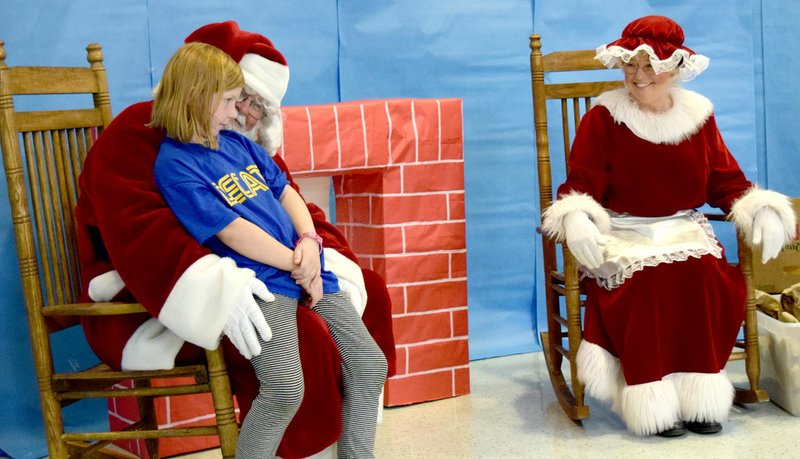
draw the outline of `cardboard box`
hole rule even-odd
[[[759,346],[761,365],[761,372],[760,383],[762,388],[767,391],[773,402],[795,416],[800,416],[800,324],[780,322],[759,311],[757,313]]]
[[[756,289],[769,293],[780,293],[784,289],[800,282],[800,239],[796,239],[789,244],[785,245],[777,258],[769,261],[766,265],[761,263],[761,250],[756,248],[753,252],[753,275],[754,285]],[[800,199],[792,199],[795,214],[800,216]],[[800,227],[797,233],[800,234]]]

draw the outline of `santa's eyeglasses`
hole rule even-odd
[[[244,115],[251,117],[256,120],[260,120],[266,115],[266,110],[258,95],[249,93],[243,89],[238,98],[237,99],[237,106]]]

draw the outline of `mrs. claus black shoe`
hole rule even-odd
[[[663,437],[670,438],[679,437],[685,435],[687,432],[687,430],[683,422],[684,421],[677,421],[673,426],[665,430],[658,432],[656,435]]]
[[[685,428],[692,432],[699,434],[714,434],[720,432],[722,429],[722,425],[718,422],[705,422],[689,421],[685,423]]]

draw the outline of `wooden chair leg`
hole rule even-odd
[[[745,279],[747,294],[745,309],[744,332],[745,368],[749,383],[749,389],[736,389],[735,403],[756,403],[769,401],[769,397],[765,390],[760,388],[760,353],[759,349],[756,310],[756,303],[752,273],[752,252],[745,242],[743,234],[738,234],[738,248],[739,264]]]
[[[145,429],[158,429],[158,424],[157,415],[153,397],[142,397],[137,397],[137,402],[141,421]],[[160,459],[159,446],[159,438],[152,439],[145,439],[145,445],[150,459]],[[134,387],[141,388],[151,387],[150,380],[139,380],[134,382]]]
[[[50,381],[48,377],[46,382],[40,379],[40,395],[42,409],[45,427],[45,432],[48,450],[51,458],[64,458],[68,457],[68,446],[62,441],[60,437],[64,430],[60,405],[53,392],[49,390]],[[43,384],[48,385],[47,389],[41,388]]]
[[[103,448],[99,447],[95,444],[90,444],[79,442],[67,442],[67,445],[69,456],[64,456],[70,458],[93,459],[138,459],[138,456],[135,455],[126,451],[121,451],[113,449]]]
[[[563,359],[561,355],[557,349],[553,349],[549,332],[541,332],[540,336],[542,340],[543,351],[552,385],[558,401],[567,416],[574,421],[578,422],[589,417],[589,407],[577,401],[561,370],[561,363]]]
[[[217,422],[217,426],[220,439],[220,447],[223,458],[234,458],[236,454],[236,447],[238,440],[238,428],[235,415],[229,378],[221,347],[211,351],[206,351],[208,367],[209,381]]]
[[[577,268],[574,258],[565,256],[565,272],[571,272],[573,276],[566,276],[567,280],[564,287],[566,304],[566,321],[568,345],[568,351],[564,349],[561,315],[558,296],[554,293],[552,284],[546,285],[547,290],[546,295],[548,319],[548,331],[540,334],[549,375],[557,398],[562,408],[570,419],[577,421],[588,418],[590,414],[589,407],[584,404],[583,385],[578,381],[576,361],[575,357],[582,337],[580,310],[580,289]],[[568,357],[570,380],[568,384],[562,369],[562,364],[564,356]],[[561,321],[555,318],[561,317]]]
[[[585,407],[585,417],[588,417],[588,409],[584,404],[584,386],[577,378],[577,352],[582,340],[583,332],[582,332],[581,309],[580,277],[577,262],[564,245],[563,248],[564,268],[565,278],[564,293],[567,324],[567,337],[569,349],[568,356],[570,371],[572,393],[575,399],[576,407],[576,416],[580,416]]]

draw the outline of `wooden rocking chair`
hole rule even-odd
[[[111,441],[144,438],[151,458],[158,458],[158,437],[219,436],[223,457],[234,458],[238,433],[229,381],[221,350],[207,351],[207,364],[156,371],[115,371],[103,364],[83,370],[59,374],[54,368],[50,338],[54,332],[79,324],[80,315],[112,315],[146,312],[140,304],[105,303],[75,304],[80,287],[73,209],[77,201],[78,179],[84,158],[96,137],[112,119],[105,68],[102,64],[102,51],[99,45],[91,44],[87,47],[89,67],[10,67],[6,65],[4,43],[0,41],[0,137],[24,297],[50,458],[59,458],[104,455],[104,449]],[[125,430],[116,432],[64,432],[62,408],[80,398],[137,397],[142,420]],[[211,392],[217,423],[209,426],[157,429],[153,397],[184,394]],[[83,94],[93,101],[90,108],[21,112],[15,110],[14,96],[40,95]],[[194,383],[167,386],[150,383],[156,379],[171,379],[192,376]],[[131,389],[111,388],[116,382],[134,380]],[[55,96],[56,103],[63,102],[61,96]]]
[[[542,212],[552,204],[553,196],[548,130],[551,126],[560,126],[564,147],[563,165],[570,154],[571,138],[583,115],[591,106],[591,99],[604,92],[624,86],[620,79],[605,81],[590,81],[585,78],[609,70],[594,58],[595,50],[556,51],[542,56],[540,35],[534,33],[530,38],[530,59],[539,189],[540,208]],[[581,291],[577,263],[565,244],[560,244],[546,235],[542,235],[547,324],[547,330],[540,333],[549,375],[558,400],[566,414],[576,422],[589,416],[589,407],[584,404],[584,389],[577,377],[576,354],[582,338]],[[744,243],[741,235],[737,234],[739,264],[746,280],[748,292],[744,325],[744,340],[738,342],[729,360],[745,360],[746,373],[749,381],[749,388],[736,390],[735,403],[752,403],[768,401],[768,393],[759,388],[760,366],[757,331],[755,298],[752,279],[751,249]],[[564,75],[571,82],[563,83],[545,83],[545,75],[558,72],[572,72]],[[548,117],[547,100],[560,100],[560,113]],[[568,363],[569,380],[562,371],[562,363],[566,357]],[[725,215],[706,215],[711,220],[725,220]],[[557,253],[557,245],[561,245],[562,260],[559,264]],[[609,73],[608,78],[618,77]]]

